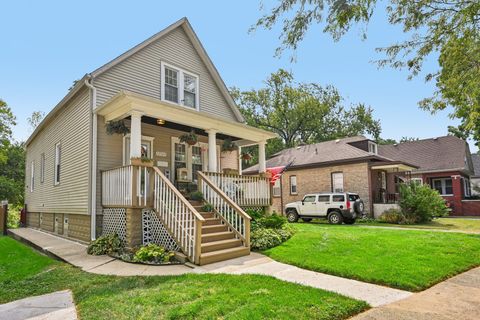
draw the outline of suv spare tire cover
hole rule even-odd
[[[357,199],[354,204],[354,209],[356,213],[360,215],[364,213],[364,204],[363,200],[359,199]]]

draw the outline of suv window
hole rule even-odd
[[[304,197],[303,202],[315,202],[315,200],[316,196],[312,195],[313,196],[306,196]]]
[[[349,201],[355,201],[360,198],[358,195],[354,194],[350,194],[348,195]]]
[[[330,200],[330,196],[328,195],[319,195],[318,197],[318,201],[321,202],[329,202]]]
[[[333,195],[332,197],[332,201],[335,202],[344,202],[345,200],[345,196],[343,195]]]

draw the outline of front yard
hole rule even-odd
[[[480,219],[472,218],[468,219],[460,218],[437,218],[432,221],[423,223],[410,225],[400,224],[392,224],[377,222],[369,222],[364,224],[365,225],[394,227],[403,228],[433,229],[438,230],[445,230],[465,232],[480,233]],[[359,225],[364,225],[360,223]]]
[[[79,314],[82,319],[215,319],[345,319],[368,308],[366,303],[347,298],[334,293],[281,281],[270,277],[255,275],[207,275],[193,274],[181,276],[157,277],[121,277],[96,275],[87,273],[63,263],[55,261],[8,237],[0,237],[0,304],[30,296],[43,294],[65,289],[72,289]]]
[[[357,226],[336,226],[321,224],[296,223],[291,225],[298,231],[291,239],[279,246],[262,252],[276,260],[303,268],[335,275],[412,291],[420,291],[454,275],[480,265],[480,235],[426,231],[403,230],[399,229],[395,230]]]

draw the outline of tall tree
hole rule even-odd
[[[7,103],[0,99],[0,164],[4,164],[7,160],[7,154],[6,156],[7,149],[12,139],[12,127],[16,125],[16,119]]]
[[[31,116],[27,118],[27,120],[30,126],[31,131],[33,132],[42,121],[43,120],[45,116],[45,112],[41,111],[34,111]]]
[[[459,118],[462,122],[458,129],[468,136],[472,135],[478,144],[480,140],[480,0],[388,0],[387,11],[388,19],[391,24],[402,26],[404,32],[409,35],[408,39],[377,50],[386,54],[385,58],[376,62],[381,66],[389,66],[395,68],[407,68],[410,72],[410,78],[419,74],[426,59],[431,56],[438,56],[439,67],[437,71],[427,74],[424,80],[436,82],[436,90],[432,97],[428,97],[419,102],[420,107],[433,112],[453,106],[452,117]],[[331,34],[334,40],[338,40],[354,25],[360,25],[363,36],[366,36],[366,27],[376,7],[378,0],[278,0],[278,4],[265,15],[259,19],[252,29],[260,27],[270,29],[278,23],[283,23],[280,36],[281,44],[276,51],[279,55],[286,48],[295,50],[304,37],[311,25],[315,23],[324,24],[323,32]]]
[[[302,143],[312,143],[361,134],[369,134],[376,138],[381,134],[380,121],[373,119],[372,109],[362,104],[358,104],[347,108],[343,105],[343,101],[338,91],[332,85],[324,88],[317,84],[311,83],[296,83],[293,79],[293,74],[281,69],[269,77],[265,82],[265,87],[257,90],[241,91],[235,88],[231,90],[232,94],[248,124],[257,127],[272,131],[278,134],[280,138],[270,142],[267,151],[268,156],[286,147],[292,147]]]

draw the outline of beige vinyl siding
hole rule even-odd
[[[89,174],[90,130],[90,111],[89,94],[87,90],[82,90],[66,105],[56,115],[37,135],[26,148],[26,178],[25,199],[29,212],[59,213],[88,214]],[[54,186],[54,170],[55,148],[56,143],[61,143],[61,175],[59,184]],[[34,191],[30,192],[31,161],[35,162],[35,186]],[[44,182],[41,183],[40,174],[41,154],[45,153],[45,171]]]
[[[183,29],[179,27],[100,75],[94,79],[94,84],[97,88],[97,104],[101,105],[121,90],[127,90],[155,98],[161,99],[161,65],[162,61],[180,68],[199,76],[199,87],[200,111],[233,121],[237,121],[236,117],[200,57]]]

